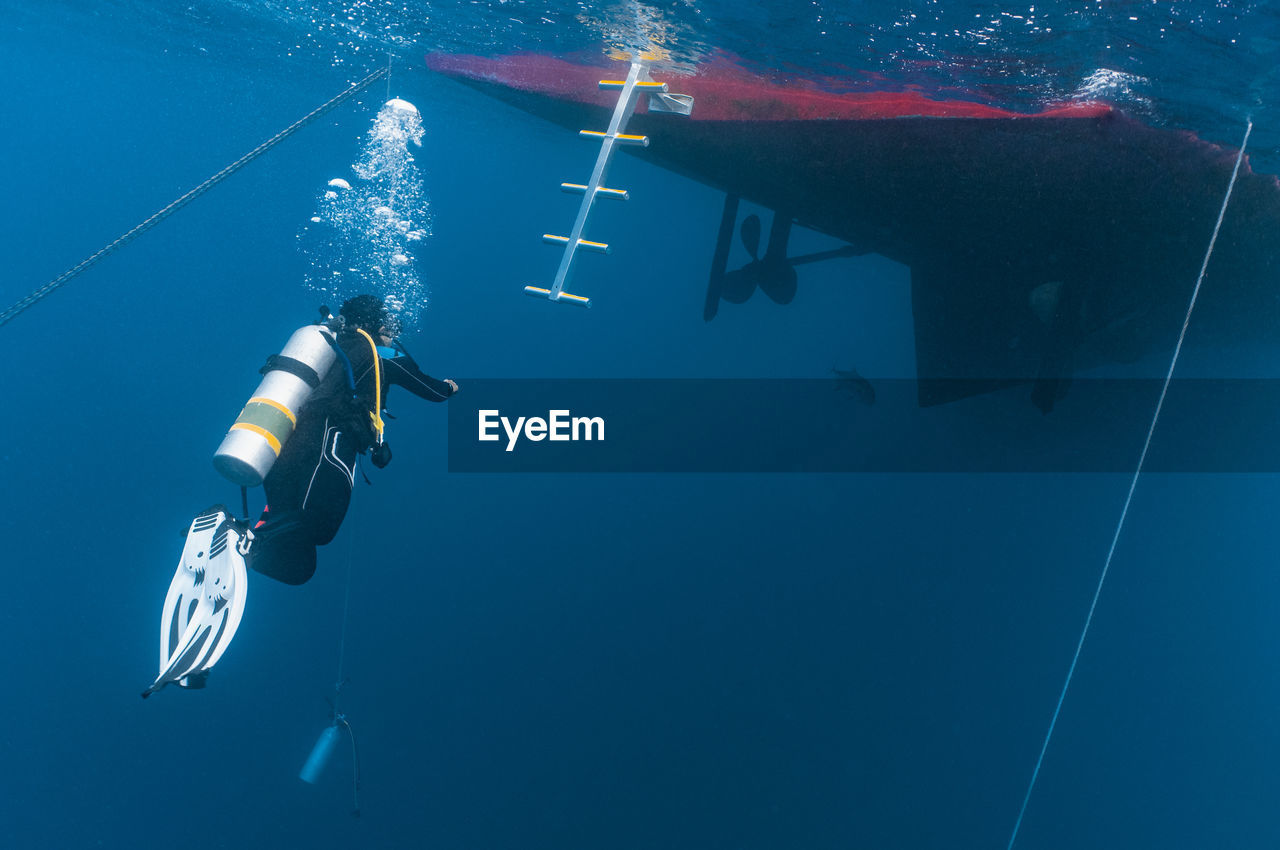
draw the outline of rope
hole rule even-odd
[[[353,806],[352,815],[358,818],[361,814],[361,809],[359,797],[360,785],[360,759],[356,740],[353,728],[347,719],[343,716],[339,721],[345,727],[350,740],[352,751],[353,777]]]
[[[353,816],[359,817],[361,813],[359,797],[360,785],[360,762],[358,749],[353,728],[344,714],[340,713],[338,705],[343,687],[346,683],[344,676],[345,644],[347,635],[349,618],[349,606],[353,571],[355,542],[359,534],[353,533],[350,538],[343,612],[334,699],[332,705],[335,723],[341,725],[347,733],[351,744],[353,761]]]
[[[346,89],[218,172],[193,189],[175,200],[115,240],[55,278],[24,297],[0,313],[0,327],[5,324],[116,250],[144,233],[195,199],[305,126],[358,93],[378,79],[390,73],[388,69],[379,69]]]
[[[348,558],[346,584],[344,596],[344,604],[340,634],[340,642],[335,689],[334,708],[335,716],[338,711],[337,703],[346,680],[343,675],[345,655],[345,643],[348,629],[349,609],[353,570],[355,542],[358,534],[352,533],[350,539]]]
[[[1083,648],[1131,503],[1176,366],[1202,284],[1237,177],[1253,125],[1249,119],[1244,137],[1187,310],[1138,463],[1130,483],[1127,495],[1072,660],[1052,717],[1007,847],[1012,850],[1021,825],[1064,701]]]

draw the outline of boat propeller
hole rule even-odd
[[[774,302],[781,305],[790,304],[797,292],[797,274],[794,267],[801,264],[839,257],[856,256],[859,252],[852,246],[796,257],[787,257],[787,250],[793,219],[789,213],[774,212],[768,242],[762,259],[759,254],[762,225],[760,217],[753,213],[744,218],[739,228],[739,239],[752,260],[741,268],[726,272],[727,259],[739,202],[738,196],[727,194],[715,251],[704,310],[704,320],[710,321],[716,314],[721,300],[737,304],[745,303],[758,289]]]

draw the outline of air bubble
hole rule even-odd
[[[413,330],[427,299],[427,290],[416,269],[409,243],[420,241],[430,233],[430,213],[420,173],[408,148],[421,145],[424,130],[419,110],[406,100],[392,99],[381,108],[367,134],[359,157],[352,165],[352,180],[330,179],[316,200],[318,208],[300,235],[300,246],[308,261],[307,286],[329,298],[342,300],[369,291],[382,296],[405,330]]]

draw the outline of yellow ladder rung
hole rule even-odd
[[[610,246],[606,243],[599,242],[583,239],[578,239],[578,246],[587,249],[607,254],[611,252]],[[569,237],[551,234],[543,234],[542,238],[544,242],[551,244],[556,244],[567,245],[570,241]]]
[[[612,137],[617,141],[624,144],[635,144],[643,146],[648,146],[649,141],[647,137],[642,135],[617,133]],[[609,137],[608,132],[589,130],[580,130],[579,135],[583,137],[603,140]]]
[[[639,81],[634,84],[637,89],[656,90],[665,92],[668,88],[666,83],[651,81]],[[621,89],[625,87],[625,81],[613,80],[600,80],[598,86],[602,89]]]
[[[599,196],[621,200],[629,200],[629,192],[622,190],[602,187],[598,187],[595,192]],[[560,184],[562,191],[572,194],[585,194],[588,186],[581,184],[571,183],[565,182]]]
[[[530,285],[524,287],[525,294],[535,297],[544,298],[555,301],[564,301],[588,308],[592,305],[589,298],[561,291],[559,294],[553,297],[550,289]]]

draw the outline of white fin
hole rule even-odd
[[[196,516],[189,529],[184,549],[164,603],[160,623],[159,675],[144,697],[173,682],[185,687],[201,687],[208,670],[219,660],[234,636],[243,614],[247,588],[247,575],[244,556],[251,533],[234,521],[223,506],[217,505]]]

